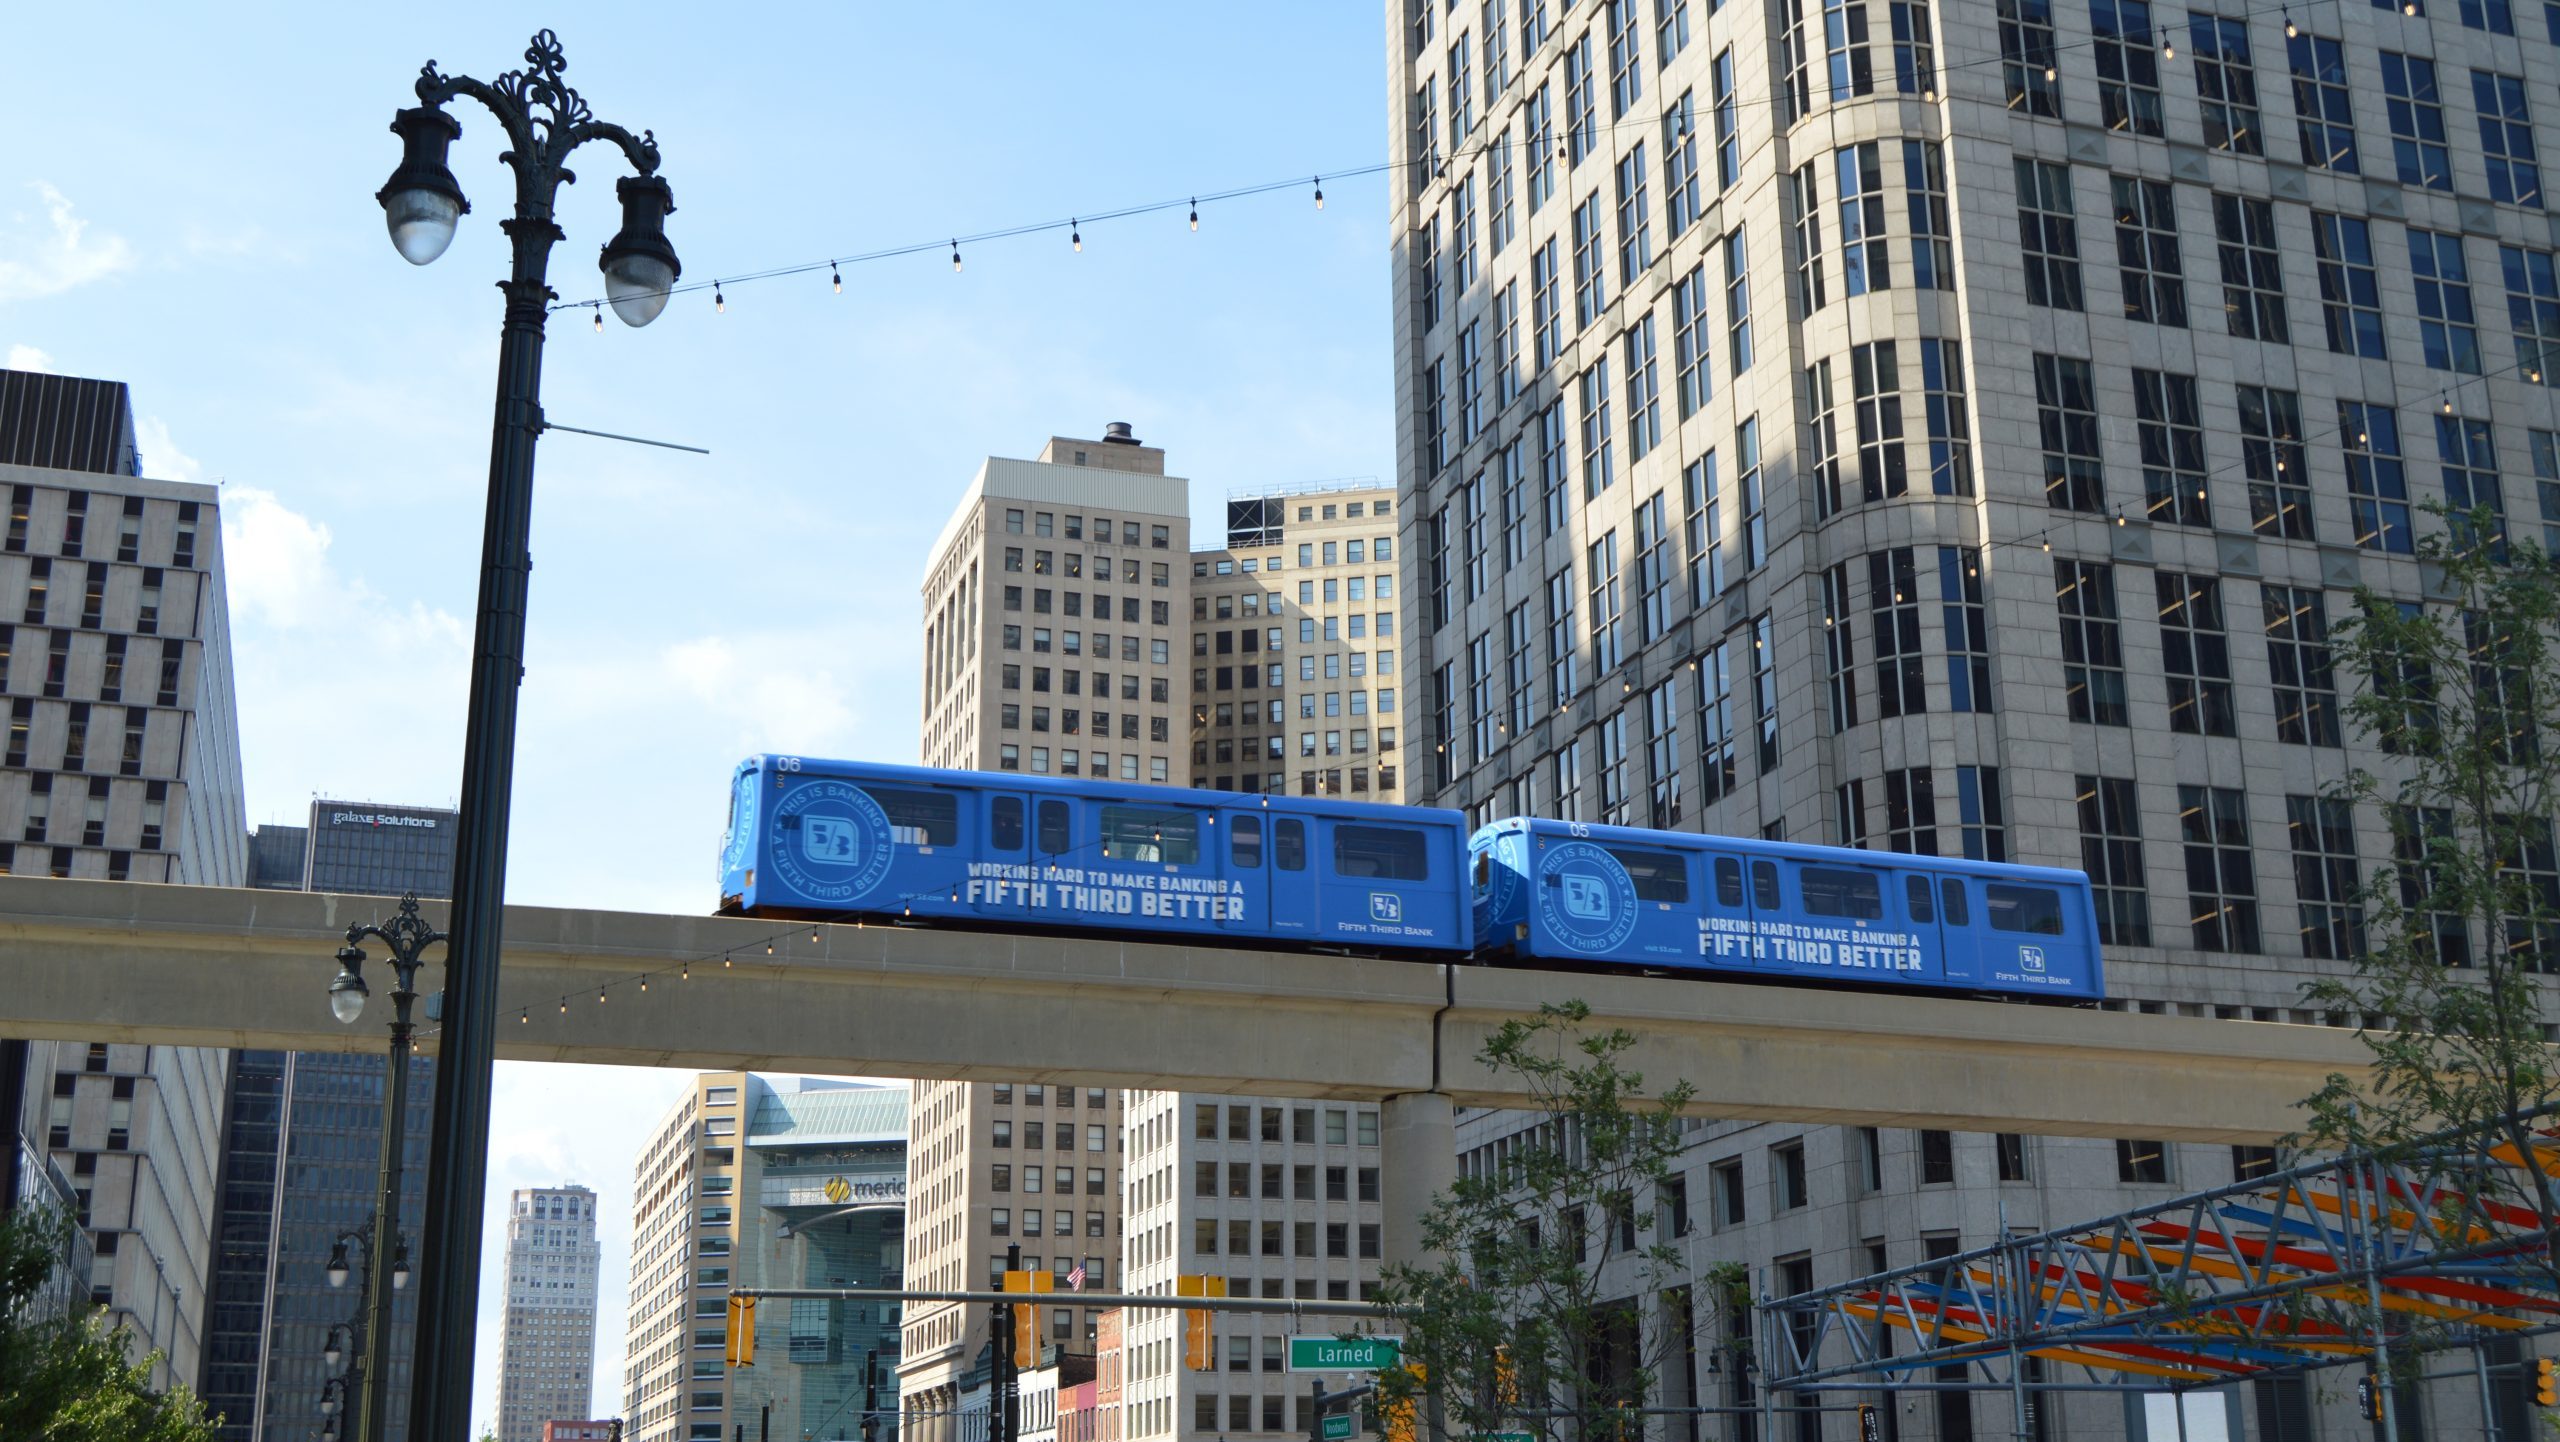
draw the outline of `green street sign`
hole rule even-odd
[[[1471,1435],[1467,1442],[1535,1442],[1534,1434],[1527,1432],[1496,1432]]]
[[[1348,1414],[1335,1414],[1322,1417],[1321,1435],[1324,1442],[1348,1442],[1356,1433],[1355,1418]]]
[[[1288,1368],[1291,1372],[1327,1372],[1378,1371],[1399,1365],[1401,1337],[1392,1336],[1367,1336],[1347,1338],[1335,1336],[1294,1336],[1289,1339]]]

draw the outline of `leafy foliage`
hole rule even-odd
[[[1680,1251],[1658,1236],[1655,1214],[1681,1149],[1678,1115],[1694,1092],[1685,1081],[1647,1099],[1643,1077],[1621,1063],[1637,1036],[1624,1028],[1592,1030],[1587,1006],[1579,1001],[1543,1007],[1537,1017],[1505,1023],[1478,1054],[1486,1068],[1521,1082],[1545,1120],[1517,1134],[1493,1174],[1460,1177],[1430,1204],[1421,1224],[1429,1265],[1389,1265],[1381,1274],[1381,1298],[1401,1314],[1407,1370],[1380,1375],[1380,1395],[1388,1410],[1411,1406],[1427,1390],[1439,1395],[1448,1434],[1523,1431],[1593,1440],[1642,1431],[1618,1410],[1653,1402],[1659,1360],[1693,1326],[1731,1306],[1738,1289],[1710,1278],[1699,1309],[1690,1306]]]
[[[125,1339],[79,1307],[64,1312],[45,1305],[53,1277],[71,1239],[71,1223],[58,1215],[24,1210],[0,1219],[0,1436],[15,1442],[214,1442],[215,1426],[189,1389],[156,1394],[148,1383],[157,1355],[137,1363],[128,1357]]]
[[[2415,604],[2360,589],[2354,616],[2337,629],[2338,660],[2354,689],[2346,708],[2350,723],[2389,759],[2349,775],[2334,798],[2378,808],[2390,824],[2395,854],[2360,890],[2361,917],[2342,948],[2348,969],[2305,986],[2310,1001],[2358,1020],[2373,1061],[2362,1077],[2335,1076],[2309,1100],[2308,1142],[2342,1149],[2371,1150],[2459,1180],[2470,1205],[2526,1206],[2547,1226],[2560,1219],[2553,1179],[2538,1168],[2493,1166],[2479,1153],[2502,1142],[2527,1153],[2531,1113],[2560,1099],[2560,1073],[2542,1036],[2546,991],[2535,975],[2560,968],[2560,858],[2551,827],[2560,789],[2560,671],[2560,566],[2537,545],[2507,540],[2494,513],[2453,514],[2433,507],[2446,529],[2419,543],[2429,599]],[[2434,1144],[2449,1129],[2475,1141],[2465,1147]],[[2547,1252],[2539,1264],[2552,1285],[2560,1276]]]

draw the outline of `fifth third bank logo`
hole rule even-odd
[[[1606,886],[1600,878],[1576,874],[1567,874],[1561,878],[1564,909],[1568,915],[1585,920],[1605,921],[1610,917],[1611,908]]]
[[[2045,950],[2039,945],[2022,944],[2019,949],[2020,964],[2023,971],[2040,973],[2046,970]]]
[[[1369,914],[1372,921],[1388,923],[1400,923],[1402,919],[1401,910],[1401,897],[1395,893],[1373,892],[1369,896]]]
[[[816,862],[844,865],[855,864],[858,852],[857,828],[850,819],[812,814],[807,817],[801,830],[803,850],[809,859]]]

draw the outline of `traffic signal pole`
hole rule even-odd
[[[1364,1383],[1339,1392],[1329,1393],[1325,1391],[1322,1379],[1310,1379],[1310,1407],[1307,1421],[1306,1442],[1324,1442],[1321,1424],[1332,1408],[1339,1404],[1375,1395],[1376,1389],[1374,1383]]]

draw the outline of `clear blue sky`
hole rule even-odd
[[[250,822],[299,820],[311,795],[448,804],[456,789],[508,200],[496,126],[465,101],[454,169],[477,209],[440,262],[414,270],[392,252],[373,195],[398,157],[387,123],[425,59],[484,78],[513,67],[536,24],[559,30],[577,83],[603,118],[656,130],[678,207],[668,226],[689,280],[1375,162],[1386,148],[1381,5],[739,7],[555,4],[536,16],[511,7],[32,7],[11,17],[0,86],[0,362],[131,382],[151,474],[222,482]],[[1125,418],[1190,478],[1204,520],[1228,487],[1393,473],[1385,178],[1329,182],[1321,215],[1302,190],[1208,207],[1194,235],[1180,213],[1085,227],[1081,256],[1058,234],[973,247],[959,276],[939,252],[847,270],[841,297],[819,276],[729,288],[726,315],[687,295],[647,330],[555,320],[544,398],[555,421],[709,446],[709,459],[554,434],[543,445],[511,873],[513,900],[674,911],[708,907],[726,768],[752,749],[906,759],[915,756],[917,585],[924,550],[979,460]],[[596,1407],[619,1410],[621,1266],[633,1148],[674,1091],[674,1079],[503,1068],[492,1188],[580,1179],[603,1193],[609,1240]],[[552,281],[566,300],[595,296],[619,157],[591,147],[565,200]],[[481,1393],[495,1369],[494,1335],[483,1325]]]

